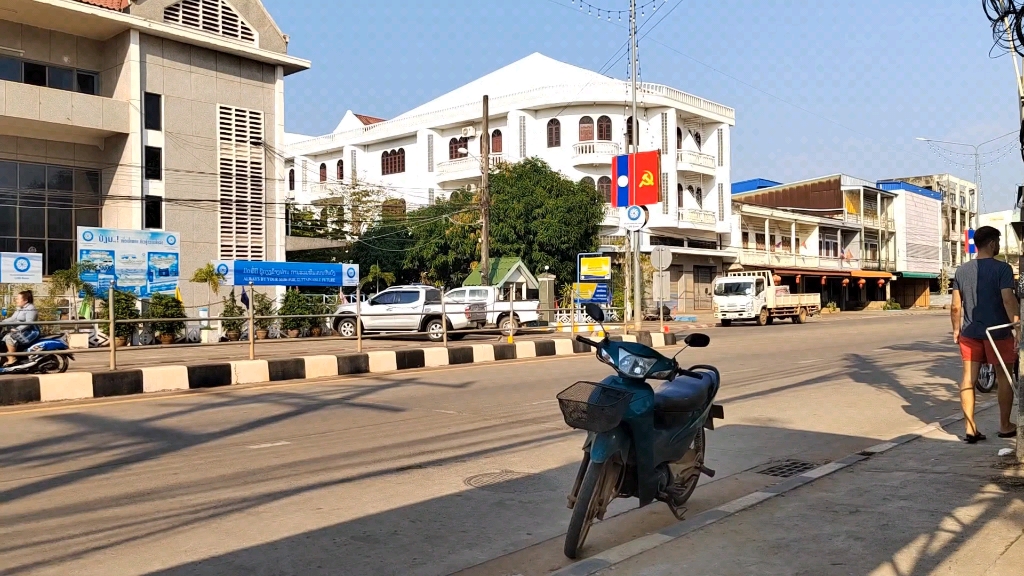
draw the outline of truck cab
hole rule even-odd
[[[804,323],[808,316],[812,316],[820,312],[820,294],[791,294],[787,286],[776,285],[771,271],[732,272],[715,280],[713,296],[713,310],[715,318],[719,320],[723,326],[729,326],[735,320],[755,320],[758,325],[771,324],[775,318],[791,318],[794,323]]]

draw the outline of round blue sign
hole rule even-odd
[[[226,275],[229,271],[229,269],[227,265],[223,263],[222,263],[218,265],[216,270],[218,274],[222,275]]]
[[[356,274],[356,271],[354,267],[349,267],[346,272],[346,275],[350,278],[355,278]]]
[[[17,257],[14,262],[14,267],[16,271],[22,273],[27,272],[31,268],[31,264],[30,260],[24,257]]]
[[[642,216],[642,210],[637,206],[630,206],[627,211],[627,218],[634,221],[640,220]]]
[[[176,237],[170,234],[167,238],[167,244],[172,246],[176,244]]]
[[[84,231],[82,235],[83,240],[88,242],[93,240],[94,238],[94,234],[90,231]]]

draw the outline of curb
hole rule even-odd
[[[553,356],[567,356],[590,352],[592,347],[569,338],[526,340],[514,343],[476,344],[461,346],[372,351],[362,353],[259,360],[247,360],[195,365],[165,365],[124,370],[23,376],[0,380],[0,406],[37,402],[98,398],[166,391],[208,388],[247,384],[374,373],[385,373],[413,369]],[[610,336],[611,340],[638,341],[651,347],[662,347],[676,345],[675,335],[642,331],[635,335]]]
[[[777,496],[791,491],[889,450],[916,440],[933,431],[964,419],[963,414],[954,414],[917,430],[870,447],[819,467],[736,499],[655,532],[622,544],[553,572],[550,576],[589,576],[662,545],[676,540],[688,534]],[[976,405],[976,413],[997,406],[995,400]]]

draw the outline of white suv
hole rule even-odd
[[[444,326],[442,322],[442,296],[440,290],[433,287],[421,285],[391,286],[360,306],[358,317],[364,333],[425,332],[432,342],[439,342],[443,340]],[[486,306],[478,304],[462,305],[445,304],[444,310],[449,332],[482,327],[486,321]],[[356,336],[357,316],[357,306],[353,303],[338,306],[333,324],[335,331],[344,338]],[[459,339],[466,334],[456,334],[448,336],[452,339]]]

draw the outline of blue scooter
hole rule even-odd
[[[595,348],[598,360],[614,368],[617,374],[598,382],[578,382],[556,395],[565,421],[571,427],[588,431],[582,462],[567,501],[573,511],[563,551],[569,559],[576,559],[594,522],[603,518],[609,504],[615,498],[639,498],[641,508],[656,499],[666,503],[678,519],[682,519],[686,502],[692,494],[702,473],[713,478],[715,471],[705,467],[705,429],[714,429],[713,419],[724,419],[724,409],[713,402],[720,386],[720,374],[716,368],[702,364],[683,370],[673,356],[669,358],[640,343],[612,341],[606,336],[598,342],[578,335],[576,340]],[[706,347],[710,342],[708,335],[693,333],[683,339],[687,347]],[[588,315],[600,324],[604,318],[603,310],[589,303],[585,308]],[[648,383],[649,379],[666,381],[655,389]]]
[[[66,372],[74,357],[72,353],[62,354],[44,354],[40,352],[64,351],[69,350],[66,333],[54,336],[42,337],[37,339],[27,346],[18,346],[18,352],[27,352],[34,355],[23,357],[18,357],[19,361],[12,365],[3,365],[0,369],[0,375],[21,374],[45,374]],[[5,334],[6,330],[2,330],[0,334],[0,339]],[[1,358],[4,351],[0,351]]]

